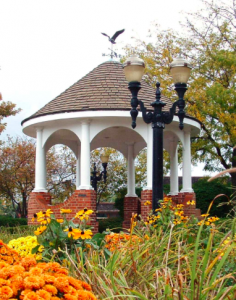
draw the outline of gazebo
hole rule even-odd
[[[134,130],[131,128],[130,103],[131,96],[129,92],[121,63],[114,61],[108,61],[101,64],[54,99],[34,114],[22,121],[23,131],[26,135],[37,139],[35,178],[35,187],[30,196],[28,203],[28,214],[29,224],[33,224],[31,219],[36,212],[50,207],[59,218],[61,208],[72,208],[71,218],[80,209],[87,207],[96,211],[96,193],[93,189],[90,182],[90,151],[100,147],[111,147],[121,152],[127,160],[127,193],[124,204],[124,227],[129,226],[129,222],[132,212],[139,213],[145,218],[149,209],[143,202],[152,199],[152,131],[151,124],[144,123],[140,113],[137,119],[137,126]],[[173,122],[164,129],[164,147],[170,154],[170,195],[175,202],[184,204],[189,200],[195,199],[191,178],[191,145],[190,138],[199,134],[201,126],[199,121],[189,116],[185,118],[183,131],[179,129],[177,116],[175,116]],[[72,196],[62,204],[51,206],[51,197],[47,190],[46,179],[46,152],[55,144],[63,144],[69,147],[74,153],[77,159],[76,170],[76,190]],[[135,193],[135,171],[134,160],[140,151],[147,146],[147,184],[142,193],[140,200]],[[139,96],[147,108],[155,98],[155,90],[143,80]],[[178,180],[178,142],[183,144],[183,187],[179,191]],[[199,215],[199,211],[192,205],[191,208],[185,209],[185,213]],[[163,95],[162,100],[167,103],[165,109],[169,109],[173,103]],[[94,212],[91,223],[97,231],[96,216]]]

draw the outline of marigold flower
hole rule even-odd
[[[149,201],[148,201],[144,202],[144,204],[145,206],[150,205],[151,205],[151,202]]]
[[[4,286],[0,288],[0,299],[2,300],[11,298],[13,295],[13,290],[8,286]]]

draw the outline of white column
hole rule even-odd
[[[42,142],[43,130],[42,128],[38,128],[36,129],[37,133],[37,137],[36,154],[35,173],[35,190],[34,188],[33,192],[47,192],[46,187],[46,156],[45,149],[46,148],[42,147]]]
[[[170,158],[170,191],[169,195],[177,195],[179,191],[178,176],[178,147],[176,142],[170,142],[170,152],[169,150]]]
[[[191,149],[190,136],[190,132],[185,130],[184,135],[183,156],[183,187],[181,190],[181,192],[193,192],[192,186],[191,169]]]
[[[77,156],[76,165],[76,190],[78,190],[80,185],[80,147],[78,146]]]
[[[137,197],[136,193],[135,192],[135,172],[134,155],[134,143],[130,143],[129,145],[128,143],[128,162],[127,187],[127,193],[126,197]]]
[[[90,126],[89,121],[83,121],[81,127],[82,125],[82,130],[81,149],[81,157],[80,161],[81,169],[81,182],[79,187],[80,191],[82,189],[88,190],[93,189],[91,185],[90,184]]]
[[[148,135],[147,142],[147,186],[143,189],[146,190],[152,190],[152,183],[153,165],[153,131],[152,126],[153,125],[149,124],[147,126],[147,137]]]

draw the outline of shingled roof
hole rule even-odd
[[[35,113],[26,119],[22,121],[22,124],[27,121],[34,118],[45,115],[67,112],[99,110],[130,110],[131,108],[130,103],[131,95],[128,89],[128,85],[124,75],[122,64],[115,61],[108,61],[101,64],[66,90]],[[155,89],[142,80],[141,84],[142,87],[139,93],[139,99],[143,101],[146,107],[151,109],[150,103],[155,100]],[[167,104],[164,109],[169,109],[171,105],[171,100],[162,95],[162,100]]]

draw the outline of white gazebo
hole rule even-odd
[[[99,147],[113,147],[122,153],[128,161],[127,192],[125,203],[125,222],[129,219],[132,211],[136,212],[138,208],[138,201],[142,202],[135,193],[135,174],[134,159],[143,148],[147,147],[147,185],[142,194],[143,201],[151,197],[152,185],[152,126],[143,122],[141,112],[138,116],[136,129],[131,129],[130,104],[131,97],[121,64],[115,61],[108,61],[100,65],[73,85],[30,117],[22,121],[23,131],[26,135],[37,138],[35,182],[35,187],[29,199],[28,212],[29,217],[37,211],[50,204],[50,196],[47,191],[46,176],[46,153],[53,145],[63,144],[69,147],[74,153],[77,159],[76,170],[76,190],[73,196],[63,204],[55,206],[54,210],[59,214],[59,208],[63,205],[67,207],[72,205],[75,210],[82,207],[81,205],[91,206],[94,210],[96,203],[93,189],[90,180],[90,151]],[[170,194],[176,202],[183,203],[187,199],[195,197],[192,187],[191,172],[191,145],[190,138],[199,134],[201,126],[199,121],[189,116],[184,119],[184,130],[179,130],[179,117],[175,116],[173,122],[165,127],[164,134],[164,147],[170,154]],[[142,81],[142,88],[139,93],[139,97],[144,103],[147,108],[155,98],[155,90],[144,81]],[[179,191],[178,180],[178,142],[183,144],[183,187]],[[162,100],[168,104],[163,108],[169,110],[173,103],[163,95]]]

